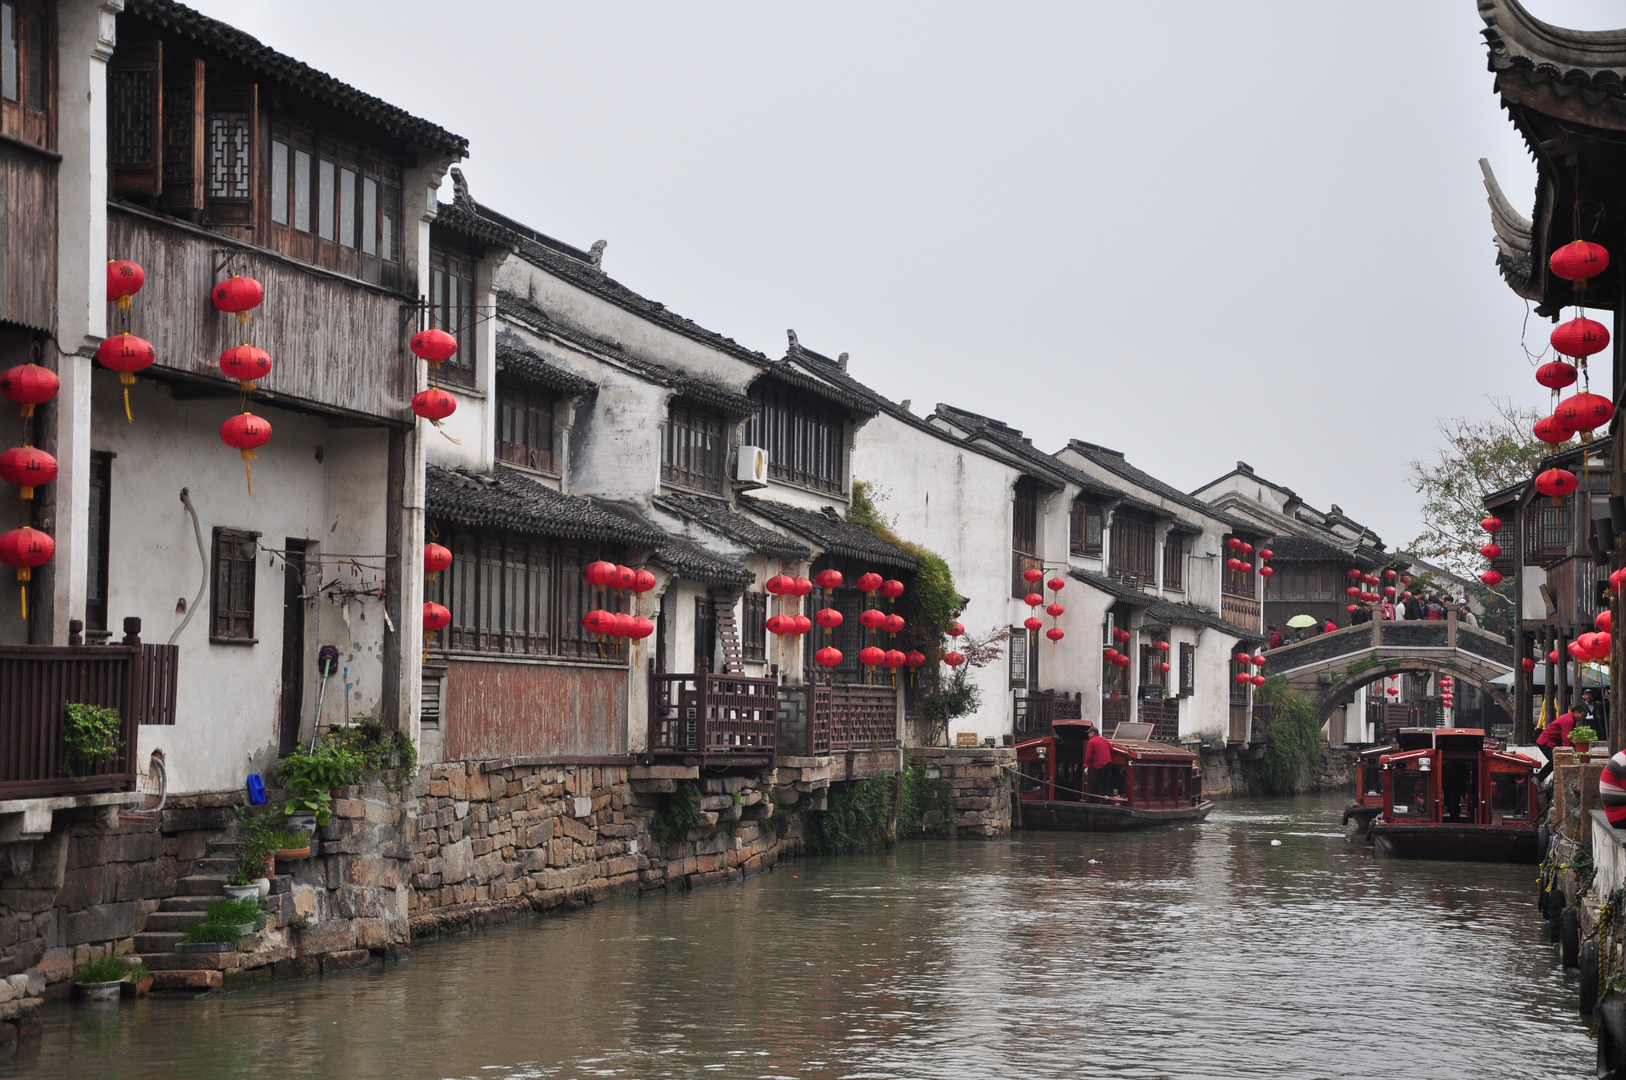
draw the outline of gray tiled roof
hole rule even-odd
[[[655,505],[685,519],[696,521],[706,528],[741,543],[757,553],[770,556],[799,559],[809,558],[812,553],[808,546],[780,532],[770,529],[735,511],[723,501],[685,494],[667,493],[654,498]]]
[[[550,361],[544,356],[527,346],[511,331],[500,331],[496,351],[497,371],[571,395],[593,393],[598,385],[591,380]]]
[[[1145,591],[1103,574],[1077,568],[1070,568],[1067,575],[1100,591],[1119,598],[1137,606],[1150,607],[1159,602],[1157,597]]]
[[[645,525],[636,524],[580,498],[562,494],[514,470],[499,466],[490,474],[430,465],[426,466],[425,509],[429,514],[473,525],[493,525],[558,537],[612,541],[648,547],[656,546],[666,539],[664,534]]]
[[[1236,624],[1232,624],[1221,616],[1186,603],[1160,600],[1152,605],[1147,614],[1148,619],[1178,624],[1195,625],[1217,629],[1240,639],[1260,641],[1264,636],[1255,631],[1250,631]]]
[[[1232,516],[1207,502],[1174,487],[1129,463],[1123,455],[1094,444],[1075,439],[1069,441],[1068,448],[1132,484],[1155,492],[1174,503],[1223,522],[1229,527],[1257,535],[1257,527],[1244,519]]]
[[[171,0],[126,0],[125,11],[222,53],[272,84],[261,88],[261,103],[267,101],[272,91],[307,96],[384,129],[405,140],[457,159],[467,155],[468,140],[359,90],[268,47],[245,32]]]
[[[732,586],[743,586],[755,580],[755,576],[738,562],[717,553],[706,550],[689,539],[669,532],[657,521],[652,521],[640,506],[628,502],[603,500],[602,506],[631,522],[659,533],[660,539],[651,556],[651,560],[673,574],[693,580]]]
[[[809,540],[827,552],[843,557],[911,570],[917,568],[917,560],[911,554],[881,540],[861,527],[840,517],[832,507],[825,506],[821,511],[812,511],[780,503],[741,495],[739,499],[742,508],[759,515],[792,532]]]

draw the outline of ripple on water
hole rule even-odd
[[[1590,1072],[1593,1049],[1573,1011],[1575,985],[1539,938],[1530,868],[1381,861],[1334,829],[1342,801],[1319,798],[1227,804],[1201,826],[1129,836],[1025,834],[1009,841],[905,844],[888,856],[798,862],[740,885],[616,902],[418,945],[409,964],[207,998],[47,1008],[45,1039],[0,1062],[0,1075],[180,1080],[306,1076],[513,1080],[602,1077],[872,1078],[1223,1077],[1579,1077]]]

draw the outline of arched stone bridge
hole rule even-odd
[[[1511,672],[1515,658],[1513,646],[1491,633],[1463,624],[1454,617],[1442,620],[1372,622],[1313,637],[1268,651],[1267,675],[1284,677],[1290,686],[1317,704],[1318,719],[1325,721],[1335,709],[1367,685],[1389,676],[1404,673],[1445,674],[1479,688],[1510,717],[1516,714],[1511,694],[1491,682]]]

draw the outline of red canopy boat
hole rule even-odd
[[[1147,741],[1153,725],[1138,723],[1119,724],[1110,738],[1114,776],[1114,792],[1110,797],[1086,793],[1082,767],[1085,721],[1057,721],[1053,726],[1056,733],[1017,744],[1019,809],[1023,829],[1101,831],[1131,830],[1203,820],[1214,805],[1202,797],[1197,755],[1173,744]]]
[[[1380,813],[1383,803],[1383,771],[1381,765],[1382,757],[1404,751],[1432,747],[1435,728],[1402,728],[1396,734],[1395,741],[1387,745],[1372,747],[1360,752],[1356,781],[1357,785],[1356,798],[1343,812],[1343,822],[1346,826],[1352,821],[1357,823],[1358,831],[1364,833],[1374,818]]]
[[[1483,729],[1434,729],[1431,746],[1394,750],[1379,757],[1382,774],[1382,806],[1369,831],[1382,854],[1413,858],[1532,863],[1537,861],[1538,792],[1534,777],[1541,764],[1528,756],[1487,747]]]

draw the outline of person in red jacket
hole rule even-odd
[[[1088,790],[1091,795],[1110,797],[1113,793],[1113,782],[1111,748],[1110,741],[1090,726],[1087,730],[1087,740],[1084,747],[1083,761],[1088,773]]]
[[[1537,775],[1538,783],[1543,780],[1552,772],[1554,751],[1561,747],[1572,745],[1570,734],[1577,722],[1574,713],[1566,711],[1543,728],[1536,738],[1536,744],[1547,760]]]

